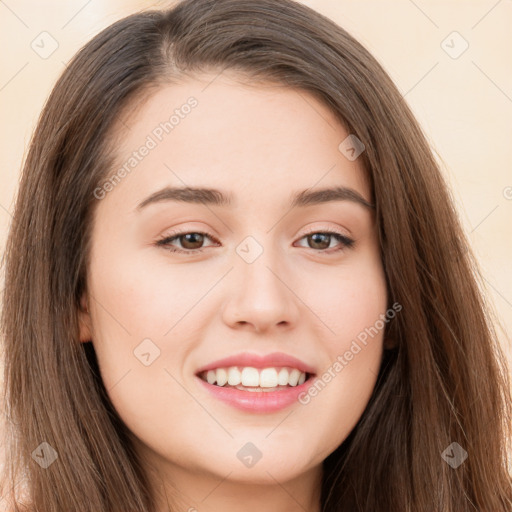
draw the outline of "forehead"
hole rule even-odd
[[[290,191],[314,187],[347,186],[357,190],[370,202],[370,195],[361,159],[350,161],[339,147],[350,135],[329,108],[308,92],[272,83],[245,83],[238,77],[225,72],[221,74],[205,74],[154,89],[141,96],[124,110],[116,128],[115,156],[116,162],[110,173],[124,167],[127,173],[113,195],[131,195],[130,203],[164,186],[204,186],[232,191],[235,199],[240,195],[242,202],[261,194],[269,200],[290,196]]]

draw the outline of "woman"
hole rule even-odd
[[[7,492],[12,489],[13,511],[91,511],[244,510],[373,511],[509,511],[512,504],[511,480],[507,465],[507,440],[510,433],[510,387],[504,361],[478,289],[477,273],[444,182],[424,136],[397,89],[375,59],[343,29],[306,7],[287,0],[186,0],[170,10],[140,13],[116,22],[93,39],[73,59],[55,87],[40,118],[25,164],[7,249],[3,319],[6,401],[11,430]],[[16,498],[16,484],[25,477],[27,496]]]

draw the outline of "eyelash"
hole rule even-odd
[[[184,231],[180,232],[174,232],[170,235],[163,238],[157,241],[155,245],[160,246],[173,253],[183,253],[189,255],[191,255],[203,252],[206,248],[183,250],[185,249],[178,249],[169,245],[173,241],[184,235],[191,234],[199,234],[205,236],[218,243],[216,239],[207,233],[199,231]],[[301,240],[312,234],[321,234],[330,235],[340,242],[341,242],[341,246],[339,248],[332,250],[327,249],[319,250],[312,249],[313,251],[329,255],[347,249],[352,248],[354,244],[354,240],[343,235],[335,231],[325,230],[313,230],[303,235],[300,239]]]

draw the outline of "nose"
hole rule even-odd
[[[227,293],[228,297],[223,310],[223,321],[231,327],[238,329],[242,328],[261,333],[274,329],[289,329],[296,325],[299,315],[299,299],[293,291],[293,284],[288,282],[291,278],[287,279],[282,265],[277,264],[276,258],[265,252],[256,261],[249,263],[242,260],[236,261]]]

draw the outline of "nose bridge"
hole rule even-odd
[[[294,296],[285,284],[284,266],[279,260],[279,249],[270,245],[271,236],[258,235],[254,236],[247,236],[235,249],[236,253],[234,263],[236,279],[235,289],[228,290],[230,295],[225,313],[227,322],[237,322],[250,323],[258,330],[285,322],[293,322],[296,316],[296,306],[294,302]]]
[[[256,237],[251,235],[246,237],[236,248],[237,257],[235,267],[239,271],[245,294],[259,294],[268,295],[267,300],[274,295],[281,295],[283,283],[275,276],[276,269],[283,268],[279,261],[279,250],[271,244],[271,235],[265,236],[260,234]]]

